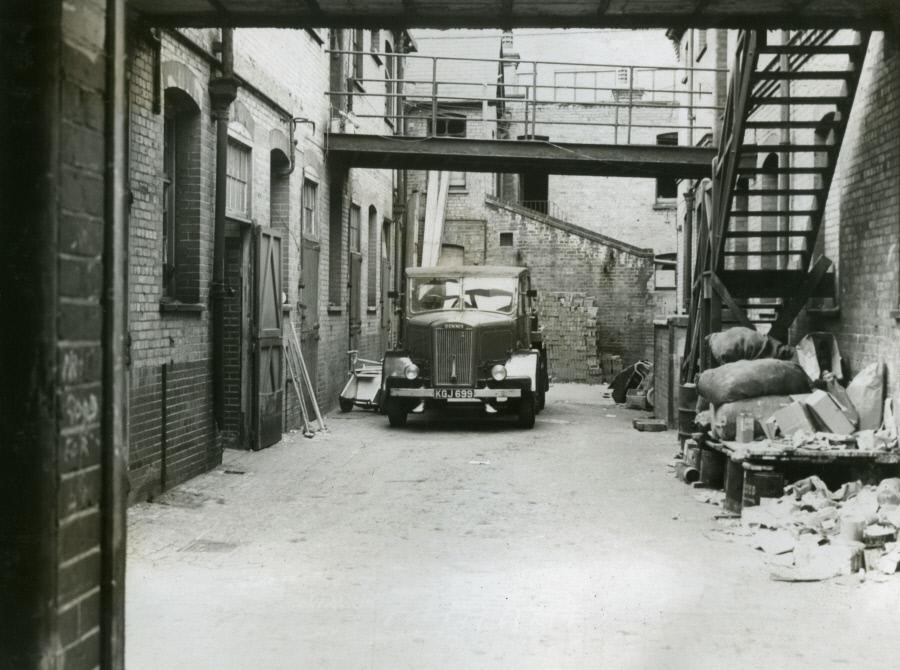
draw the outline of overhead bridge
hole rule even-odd
[[[330,160],[350,167],[504,173],[539,171],[547,174],[603,176],[697,178],[710,177],[714,150],[699,145],[711,145],[712,121],[721,111],[711,92],[716,77],[724,84],[723,70],[694,68],[693,77],[704,77],[709,84],[690,92],[684,85],[684,69],[665,65],[656,67],[644,65],[523,60],[517,55],[495,59],[405,54],[403,78],[349,78],[329,92],[333,117],[327,147]],[[333,50],[331,55],[350,62],[366,54],[359,51]],[[375,54],[390,66],[395,55]]]
[[[640,177],[646,178],[665,177],[700,179],[711,175],[711,162],[716,153],[713,148],[646,145],[601,145],[545,142],[537,140],[521,141],[485,140],[437,137],[423,138],[409,138],[331,133],[328,137],[328,150],[330,159],[348,167],[505,173],[538,170],[551,174]]]

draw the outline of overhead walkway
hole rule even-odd
[[[327,145],[329,160],[351,167],[505,173],[535,170],[549,174],[602,176],[697,178],[709,177],[715,152],[711,147],[712,122],[721,111],[712,96],[712,85],[692,93],[683,85],[684,69],[665,65],[657,66],[521,60],[517,55],[493,59],[405,54],[403,78],[393,79],[348,78],[329,91],[333,119]],[[332,56],[346,62],[368,56],[368,52],[333,50]],[[695,68],[692,76],[724,80],[724,71]],[[387,62],[395,55],[375,54]]]
[[[504,141],[432,137],[420,139],[408,139],[385,136],[338,134],[330,134],[328,149],[331,159],[352,167],[371,168],[513,173],[531,169],[539,169],[551,174],[603,176],[699,178],[708,177],[715,150],[711,148],[635,145],[626,146],[556,143],[541,141]]]

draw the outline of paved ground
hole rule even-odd
[[[467,416],[454,423],[413,418],[405,430],[389,430],[385,417],[362,411],[330,415],[330,432],[308,440],[296,434],[260,453],[227,452],[224,466],[173,491],[162,502],[136,505],[130,511],[127,598],[127,667],[131,670],[269,669],[670,668],[880,668],[894,665],[900,651],[900,577],[882,583],[846,578],[826,583],[790,584],[771,581],[760,555],[741,545],[710,539],[716,508],[694,501],[694,491],[675,480],[666,466],[675,450],[674,433],[637,433],[630,421],[643,413],[604,404],[598,388],[556,384],[532,432]]]

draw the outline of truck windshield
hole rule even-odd
[[[461,278],[412,278],[409,285],[410,313],[458,309],[471,309],[507,313],[515,311],[517,279],[510,277],[479,277]]]

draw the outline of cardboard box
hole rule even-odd
[[[851,435],[854,431],[854,426],[842,411],[836,400],[827,392],[820,390],[815,390],[805,402],[815,420],[820,424],[822,430],[841,435]]]
[[[784,437],[792,437],[798,430],[803,430],[807,432],[815,432],[815,425],[811,419],[806,405],[796,401],[777,410],[772,416]]]

